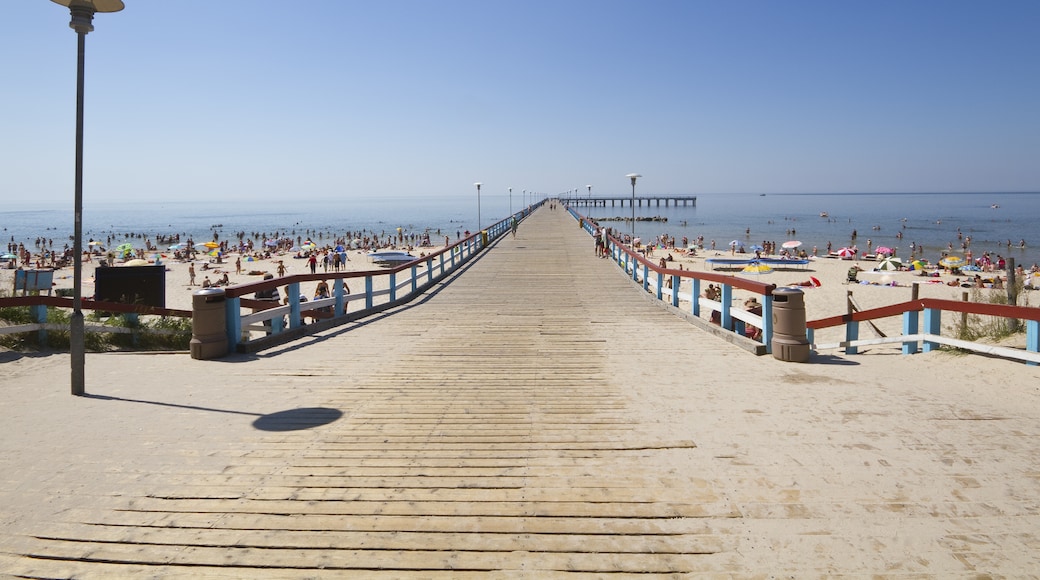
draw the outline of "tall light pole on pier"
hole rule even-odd
[[[476,185],[478,202],[477,208],[478,212],[477,232],[482,231],[481,224],[481,220],[480,197],[480,192],[482,184],[481,182],[474,182],[475,187]]]
[[[592,185],[586,185],[588,192],[589,200],[590,205],[591,203],[591,191]]]
[[[637,178],[643,177],[637,173],[630,173],[625,176],[631,180],[632,195],[631,204],[632,222],[631,226],[632,234],[632,244],[634,248],[635,232],[635,189]]]
[[[117,12],[124,8],[123,0],[53,0],[54,2],[69,8],[71,17],[69,25],[78,35],[76,122],[74,216],[73,263],[74,268],[73,311],[70,322],[71,395],[85,395],[85,338],[84,317],[82,311],[82,218],[83,192],[83,128],[84,104],[85,35],[93,30],[92,21],[95,13]]]
[[[511,186],[509,189],[509,215],[513,215],[513,189]]]

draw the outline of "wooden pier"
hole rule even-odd
[[[595,258],[592,240],[563,209],[542,208],[424,296],[386,312],[258,353],[203,362],[186,354],[88,353],[86,398],[68,396],[68,355],[4,353],[0,457],[0,576],[27,578],[559,578],[914,576],[932,578],[1029,576],[1039,569],[1037,424],[1032,368],[980,357],[951,360],[949,374],[921,373],[914,357],[859,355],[853,360],[830,355],[802,365],[749,354],[659,306],[609,260]],[[971,373],[1010,373],[1007,391],[980,408]],[[914,380],[882,382],[874,376],[882,368]]]
[[[671,205],[677,206],[696,206],[698,196],[690,195],[661,195],[639,196],[634,197],[620,195],[616,196],[586,196],[560,197],[561,203],[579,207],[606,207],[609,203],[610,207],[633,205],[633,198],[635,206],[642,207],[645,203],[646,207],[654,206],[658,207],[663,204],[666,208]]]

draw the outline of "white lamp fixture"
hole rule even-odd
[[[637,173],[630,173],[625,176],[631,180],[632,196],[631,203],[632,223],[631,227],[632,233],[632,243],[634,248],[635,232],[635,188],[637,179],[643,176]]]

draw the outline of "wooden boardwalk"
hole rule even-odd
[[[975,448],[952,450],[920,419],[946,409],[941,380],[914,393],[863,380],[850,391],[848,363],[837,358],[803,366],[755,356],[699,330],[647,300],[609,261],[593,258],[593,244],[563,211],[543,208],[456,277],[419,302],[255,356],[196,362],[185,355],[93,355],[88,358],[88,398],[67,396],[67,357],[12,361],[5,392],[0,573],[30,577],[341,577],[378,578],[553,577],[823,575],[854,571],[946,577],[977,571],[1012,572],[1037,562],[1035,483],[1020,496],[986,500],[963,483],[963,457],[991,462],[998,478],[1002,460],[1028,471],[1029,440],[1040,433],[1032,417],[976,423]],[[920,522],[940,523],[941,537]]]

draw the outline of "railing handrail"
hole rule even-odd
[[[815,330],[840,326],[849,322],[862,322],[901,315],[907,312],[921,311],[928,308],[951,312],[993,316],[1025,320],[1040,321],[1040,308],[1025,306],[996,304],[929,298],[920,299],[828,317],[807,322],[807,328]]]
[[[82,302],[82,309],[145,315],[184,317],[190,318],[192,314],[191,310],[172,309],[145,305],[100,301],[84,298]],[[37,295],[30,296],[0,297],[0,307],[41,306],[46,306],[73,309],[73,299],[69,297]]]
[[[670,298],[672,307],[678,307],[680,296],[689,297],[692,317],[699,318],[702,306],[719,313],[717,317],[712,316],[711,322],[727,333],[747,338],[745,324],[751,324],[761,330],[758,337],[749,339],[754,345],[750,350],[758,354],[771,353],[772,347],[773,324],[772,319],[773,295],[776,285],[738,277],[732,274],[673,269],[659,266],[634,249],[627,246],[617,236],[608,236],[607,244],[613,260],[636,281],[641,281],[644,288],[649,289],[650,272],[658,274],[654,289],[658,300],[664,301],[665,294]],[[761,314],[756,314],[731,305],[733,287],[762,296]],[[722,296],[720,301],[709,300],[699,295],[701,282],[717,282]],[[593,226],[600,227],[594,220],[580,214],[571,207],[567,207],[568,212],[579,221],[580,228],[594,236]],[[691,280],[692,291],[684,296],[678,292],[684,278]],[[672,282],[673,289],[665,288],[665,276]],[[735,341],[742,346],[749,347],[749,343]]]
[[[629,255],[639,263],[648,267],[652,272],[674,276],[678,276],[682,278],[696,278],[703,281],[727,284],[748,291],[763,295],[771,295],[777,287],[775,284],[769,284],[739,277],[734,274],[723,274],[712,272],[701,272],[693,270],[680,270],[668,268],[662,268],[647,258],[639,252],[628,247],[620,240],[613,236],[608,236],[621,251]]]
[[[423,256],[418,256],[413,260],[393,267],[368,270],[341,272],[305,273],[292,274],[267,280],[261,280],[225,287],[225,294],[228,298],[241,297],[254,292],[278,287],[293,283],[328,280],[360,278],[376,275],[387,275],[404,271],[418,262],[431,260],[439,256],[453,251],[458,247],[468,243],[472,243],[481,234],[477,232],[461,239],[455,243]]]

